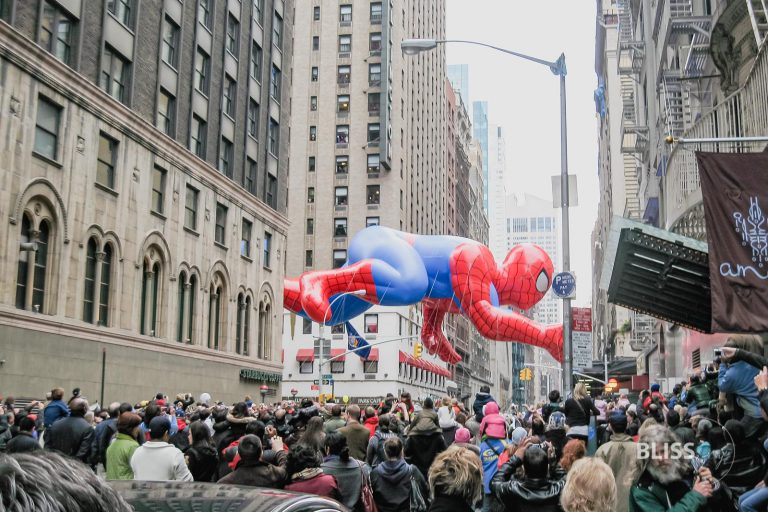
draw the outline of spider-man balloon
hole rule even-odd
[[[358,232],[349,245],[347,263],[340,269],[306,272],[297,279],[285,279],[284,307],[304,317],[328,325],[336,325],[361,314],[374,304],[400,306],[422,302],[424,320],[420,338],[429,352],[452,364],[461,359],[443,333],[442,322],[446,313],[466,315],[481,335],[492,340],[521,342],[546,349],[558,361],[562,362],[563,350],[562,325],[542,326],[513,311],[498,307],[507,305],[526,310],[534,306],[550,288],[553,272],[553,265],[547,253],[537,245],[523,244],[512,247],[500,268],[488,248],[481,243],[461,237],[414,235],[379,226],[373,226]],[[365,295],[344,295],[329,306],[338,294],[365,289]]]

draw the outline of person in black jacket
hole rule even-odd
[[[198,420],[190,424],[189,429],[189,439],[190,445],[185,454],[186,463],[195,481],[208,482],[213,482],[217,470],[218,458],[216,450],[212,443],[211,437],[207,426]]]
[[[580,382],[574,387],[573,397],[565,401],[564,408],[564,412],[566,416],[566,424],[569,426],[568,437],[576,438],[586,440],[588,435],[588,428],[591,416],[599,416],[600,412],[594,405],[588,393],[584,383]]]
[[[379,512],[408,512],[410,508],[411,478],[415,481],[423,497],[428,500],[428,489],[426,481],[422,473],[416,466],[408,464],[403,458],[403,443],[398,437],[391,437],[384,442],[385,455],[387,459],[372,470],[370,475],[373,494]]]
[[[538,446],[531,446],[532,438],[527,438],[517,447],[510,445],[507,450],[511,453],[510,459],[501,466],[491,482],[491,490],[495,497],[502,502],[508,512],[520,512],[528,510],[536,510],[540,512],[555,512],[560,511],[559,505],[560,495],[566,483],[565,477],[555,480],[548,478],[549,472],[548,455],[546,451]],[[520,466],[524,466],[525,474],[523,479],[518,479],[513,476]]]
[[[476,395],[475,401],[473,404],[473,410],[475,414],[475,419],[478,423],[482,422],[483,416],[483,408],[487,403],[491,402],[495,402],[495,400],[490,394],[490,387],[486,385],[482,385],[479,391]]]
[[[9,441],[6,447],[6,452],[10,454],[15,453],[33,452],[41,449],[40,445],[37,439],[34,438],[32,432],[35,427],[35,421],[31,418],[25,416],[20,422],[19,427],[19,431],[17,435]]]
[[[433,402],[431,398],[426,398],[423,403],[423,409],[415,415],[407,433],[407,439],[405,445],[405,458],[410,463],[416,465],[424,476],[428,473],[429,469],[437,455],[447,448],[442,432],[438,422],[438,418],[433,408]]]
[[[94,432],[91,424],[83,418],[89,409],[88,401],[81,398],[74,398],[70,403],[70,416],[59,420],[50,427],[47,432],[45,448],[57,451],[76,458],[85,463],[89,460],[92,439]]]

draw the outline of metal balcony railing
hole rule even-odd
[[[768,95],[768,56],[763,45],[757,56],[750,73],[742,88],[738,90],[701,117],[691,128],[684,132],[683,139],[749,137],[764,136],[768,135],[768,104],[765,100]],[[672,149],[667,168],[667,174],[664,179],[665,195],[665,219],[667,228],[676,231],[677,225],[681,221],[686,224],[686,229],[691,229],[703,234],[703,226],[689,226],[691,219],[685,214],[696,207],[701,207],[701,194],[699,177],[694,150],[718,152],[733,152],[737,153],[763,151],[767,145],[763,142],[713,142],[704,144],[698,144],[695,148],[678,145]],[[696,222],[703,222],[703,217],[699,215],[695,216]]]
[[[635,21],[632,10],[632,0],[618,0],[617,4],[619,15],[618,60],[618,70],[619,74],[626,74],[633,75],[637,74],[642,70],[645,54],[645,48],[644,41],[636,39],[635,34]]]

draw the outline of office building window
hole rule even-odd
[[[318,107],[318,103],[317,96],[311,96],[310,99],[310,110],[312,111],[316,111]]]
[[[337,71],[337,84],[349,84],[351,79],[351,67],[347,65],[342,66],[338,66]]]
[[[266,196],[266,202],[271,208],[276,209],[277,207],[277,177],[271,174],[267,173]]]
[[[314,65],[311,69],[311,81],[315,82],[318,81],[319,75],[319,68],[315,66]]]
[[[378,314],[364,314],[364,332],[374,334],[378,333]]]
[[[343,266],[346,262],[347,256],[347,250],[333,250],[333,268],[339,268]]]
[[[249,100],[248,113],[248,134],[255,138],[258,138],[259,118],[259,105],[254,99],[250,98]]]
[[[335,206],[346,206],[348,203],[348,191],[347,187],[335,187]]]
[[[245,219],[243,219],[241,232],[240,251],[241,256],[250,257],[251,251],[251,241],[252,223]]]
[[[172,137],[174,133],[175,105],[175,98],[165,90],[161,88],[158,99],[157,128],[166,134]]]
[[[111,189],[115,189],[115,169],[117,154],[117,149],[118,145],[117,141],[101,132],[99,139],[99,145],[97,161],[97,169],[96,182]]]
[[[313,9],[313,20],[315,21],[319,21],[320,19],[320,6],[314,6]]]
[[[307,202],[311,204],[314,203],[315,199],[315,191],[314,187],[308,187],[307,192]]]
[[[243,187],[250,193],[254,195],[256,194],[256,187],[257,165],[256,161],[250,158],[247,158],[243,181]]]
[[[309,157],[308,158],[308,172],[315,172],[316,168],[316,157],[312,156],[311,156]]]
[[[173,22],[170,18],[166,16],[163,22],[162,53],[162,59],[174,68],[178,68],[178,51],[179,35],[180,29],[178,25]]]
[[[205,95],[209,95],[210,59],[207,53],[204,52],[202,48],[198,47],[197,50],[195,60],[195,71],[194,84],[196,88]]]
[[[336,174],[344,174],[348,173],[349,159],[349,155],[337,155],[336,158]]]
[[[369,64],[369,86],[376,86],[380,85],[381,81],[381,64]]]
[[[368,96],[368,110],[369,114],[378,115],[380,111],[380,93],[368,93],[367,98]]]
[[[61,111],[61,107],[51,102],[43,97],[39,97],[38,101],[35,133],[34,152],[55,161],[57,157]]]
[[[207,123],[197,116],[193,114],[190,133],[190,150],[194,152],[199,157],[203,159],[205,158],[206,151]]]
[[[152,173],[152,196],[151,207],[154,212],[161,214],[164,212],[164,204],[166,173],[163,169],[154,166]]]
[[[338,41],[338,53],[347,53],[351,52],[352,39],[350,35],[340,35]]]
[[[279,131],[280,127],[278,122],[271,118],[270,117],[269,134],[269,150],[275,157],[279,157]]]
[[[74,23],[57,5],[47,0],[43,4],[43,10],[41,19],[40,34],[40,45],[57,58],[68,65],[72,65],[71,56],[71,51],[74,35]]]
[[[252,16],[254,20],[255,20],[261,25],[263,25],[263,0],[253,0],[253,12]]]
[[[282,49],[283,24],[283,20],[281,16],[275,12],[273,19],[273,25],[272,42],[278,49]]]
[[[369,123],[368,126],[368,142],[379,142],[380,138],[380,127],[379,123]]]
[[[236,82],[227,75],[225,78],[223,89],[223,112],[232,118],[234,118],[236,91]]]
[[[319,49],[319,36],[313,36],[312,39],[312,50],[314,51],[318,51]]]
[[[305,253],[305,267],[312,267],[313,265],[313,251],[311,250],[306,250]]]
[[[264,235],[263,246],[263,266],[269,269],[270,265],[271,250],[272,238],[272,234],[265,231]]]
[[[219,169],[224,175],[231,178],[233,174],[233,143],[224,137],[221,137],[221,143],[220,154]]]
[[[225,245],[226,237],[226,221],[228,209],[223,205],[218,202],[216,206],[215,227],[214,239],[217,244]]]
[[[250,74],[256,81],[261,82],[262,54],[262,49],[260,45],[254,41],[252,41],[251,57],[250,66]]]
[[[121,23],[130,28],[131,24],[132,6],[133,0],[108,0],[107,5],[108,11],[116,17]]]
[[[103,90],[119,101],[125,102],[125,88],[128,81],[128,71],[129,65],[126,60],[110,47],[106,46],[103,53],[102,61],[100,85]]]
[[[349,112],[350,108],[350,95],[337,95],[337,112]]]
[[[366,217],[366,227],[377,226],[381,223],[379,217]]]
[[[337,125],[336,130],[336,144],[347,144],[349,141],[349,125]]]
[[[345,323],[341,323],[331,326],[331,333],[334,334],[339,334],[343,335],[345,332]],[[328,359],[330,356],[330,344],[329,344],[326,350]]]
[[[352,22],[352,4],[340,5],[340,9],[339,22]]]
[[[188,185],[186,186],[185,209],[185,215],[184,226],[189,229],[195,231],[197,230],[197,214],[199,191]]]
[[[312,141],[316,141],[317,139],[317,127],[315,126],[310,126],[309,129],[309,140]]]
[[[313,235],[314,233],[314,220],[313,218],[309,218],[307,219],[306,220],[306,235]]]
[[[226,39],[226,48],[233,56],[238,57],[239,51],[239,24],[236,18],[230,13],[228,13]]]
[[[347,218],[334,218],[334,237],[347,237]]]
[[[366,191],[367,204],[372,205],[376,205],[380,204],[380,185],[368,185]]]
[[[374,33],[370,33],[369,38],[369,51],[372,53],[376,53],[381,51],[382,36],[380,31]]]
[[[302,374],[311,374],[315,373],[313,367],[314,362],[312,361],[302,361],[300,362],[299,363],[299,373]]]
[[[211,29],[211,23],[212,19],[211,12],[212,5],[211,5],[214,0],[199,0],[198,7],[198,21],[209,30]]]
[[[378,361],[373,361],[363,360],[363,369],[364,373],[369,374],[374,374],[378,372]]]
[[[367,157],[367,173],[374,173],[379,172],[380,168],[380,154],[368,154]]]
[[[381,23],[382,19],[382,2],[374,2],[370,4],[370,20],[372,24]]]
[[[273,65],[272,66],[270,84],[270,91],[271,95],[278,103],[281,99],[281,70],[277,66]]]

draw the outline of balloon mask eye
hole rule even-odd
[[[547,274],[545,270],[542,270],[539,274],[536,281],[536,287],[539,292],[544,293],[546,292],[549,286],[549,279]]]

